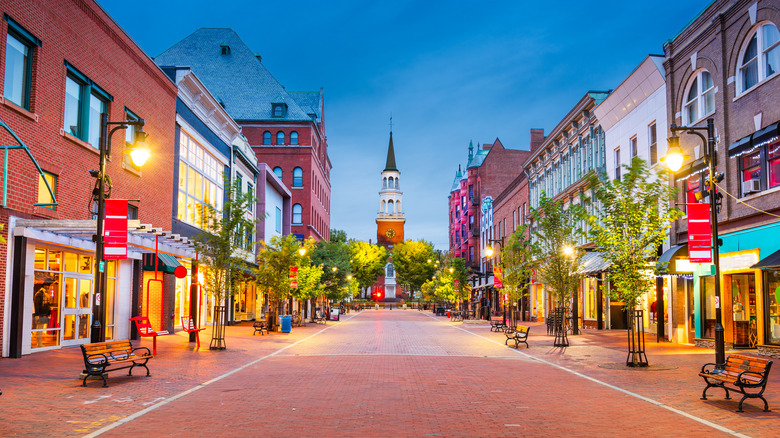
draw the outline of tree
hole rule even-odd
[[[432,244],[421,240],[417,241],[406,240],[395,245],[392,251],[391,256],[396,274],[397,282],[403,284],[408,284],[410,288],[410,292],[419,290],[424,283],[432,278],[436,268],[434,263],[428,263],[428,260],[433,260],[435,257],[434,249]]]
[[[635,157],[629,165],[625,165],[626,172],[621,179],[611,180],[604,174],[592,177],[590,182],[597,201],[597,213],[589,218],[592,239],[602,249],[602,257],[611,263],[609,279],[616,289],[607,292],[611,299],[624,302],[627,310],[635,310],[641,296],[655,286],[655,276],[660,274],[657,264],[649,262],[655,257],[657,250],[667,238],[671,223],[682,216],[682,211],[672,206],[676,196],[676,189],[668,183],[668,175],[663,168],[653,173],[642,159]],[[637,365],[639,360],[637,353],[632,351],[632,365]],[[629,324],[632,328],[634,318],[629,318]]]
[[[545,284],[545,288],[555,297],[557,306],[568,305],[574,291],[578,291],[581,276],[578,272],[579,263],[582,253],[575,248],[578,236],[582,234],[578,224],[584,216],[583,208],[579,205],[570,204],[565,210],[560,202],[547,198],[546,194],[542,193],[539,203],[539,207],[531,210],[531,217],[537,224],[537,230],[534,234],[535,242],[538,247],[538,276],[540,281]]]
[[[245,217],[248,207],[257,201],[251,192],[243,193],[237,184],[231,185],[226,182],[226,199],[221,212],[208,205],[203,213],[205,230],[196,235],[193,239],[195,247],[203,262],[208,268],[203,270],[206,291],[214,298],[215,308],[215,321],[210,349],[225,349],[224,330],[226,315],[225,298],[234,292],[234,285],[247,267],[246,258],[251,257],[251,234],[255,228],[255,223]]]
[[[463,259],[458,257],[448,257],[436,273],[433,282],[433,296],[439,300],[454,303],[459,306],[470,294],[471,287],[467,280],[469,272]],[[456,283],[458,287],[455,289]]]
[[[317,242],[311,256],[312,264],[321,265],[323,272],[321,281],[324,285],[325,294],[331,301],[340,301],[346,297],[347,278],[351,273],[350,259],[351,255],[349,247],[346,241],[346,232],[339,230],[331,230],[331,240]]]
[[[359,288],[366,288],[371,286],[376,282],[378,277],[384,274],[384,268],[387,262],[387,251],[384,246],[371,244],[363,241],[351,241],[348,243],[351,256],[350,264],[354,279]]]
[[[521,225],[510,235],[500,254],[500,259],[503,266],[503,281],[504,291],[508,296],[511,303],[515,303],[527,295],[527,287],[531,280],[531,276],[538,263],[539,249],[535,242],[531,239],[527,225]],[[514,313],[514,304],[510,309],[510,320],[516,322],[517,318]]]
[[[255,271],[256,282],[260,291],[268,295],[269,307],[268,325],[275,326],[277,312],[283,312],[282,305],[290,295],[290,267],[298,266],[300,276],[300,266],[310,264],[308,255],[314,244],[311,238],[302,244],[308,250],[304,256],[299,253],[301,243],[293,235],[277,236],[271,238],[271,242],[261,242],[258,249],[257,260],[258,266]],[[316,275],[316,273],[309,274]]]

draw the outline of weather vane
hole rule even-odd
[[[392,133],[393,123],[393,119],[392,114],[391,112],[390,118],[390,122],[389,124],[391,129],[390,129]]]

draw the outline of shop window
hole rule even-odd
[[[39,178],[38,197],[37,204],[47,209],[56,210],[56,205],[54,205],[55,200],[52,194],[56,197],[58,176],[48,172],[43,171]]]
[[[755,277],[753,274],[734,274],[725,278],[731,277],[732,308],[733,329],[733,342],[735,347],[754,347],[757,339],[757,335],[756,331],[757,327],[756,302]]]
[[[737,162],[741,178],[740,193],[743,197],[751,194],[757,192],[780,186],[780,140],[775,142],[758,145],[750,151],[739,156]]]
[[[716,313],[717,309],[715,307],[715,276],[702,276],[700,284],[702,288],[701,299],[702,319],[701,324],[701,338],[706,339],[713,339],[715,335]]]
[[[30,110],[32,87],[32,72],[34,51],[41,46],[41,41],[27,31],[12,19],[6,15],[5,20],[8,24],[8,33],[6,37],[6,46],[4,87],[3,94],[4,98],[25,109]]]
[[[765,290],[764,294],[765,312],[765,342],[768,344],[780,345],[780,270],[769,270],[765,272]]]

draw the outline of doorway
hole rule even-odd
[[[93,278],[90,276],[79,276],[66,274],[65,277],[63,294],[64,298],[61,326],[62,339],[61,346],[73,346],[88,343],[90,339],[90,330],[92,315],[92,286]]]

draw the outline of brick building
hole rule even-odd
[[[694,330],[696,343],[711,344],[714,337],[715,313],[715,282],[720,281],[723,323],[726,345],[754,347],[780,357],[780,297],[776,291],[780,285],[779,241],[780,223],[776,216],[780,211],[780,109],[776,103],[780,94],[780,83],[777,79],[780,61],[780,15],[776,1],[737,1],[715,0],[684,29],[664,45],[668,118],[670,123],[687,126],[705,126],[708,118],[714,119],[717,148],[717,171],[725,175],[717,187],[722,196],[718,222],[721,240],[720,253],[721,278],[714,278],[710,264],[689,263],[684,256],[673,265],[677,272],[694,276],[690,290],[677,291],[688,299],[695,312]],[[675,185],[682,191],[678,202],[697,202],[696,193],[704,189],[707,173],[703,160],[703,145],[698,137],[682,133],[679,144],[690,158],[676,174]],[[687,243],[687,221],[683,219],[672,225],[672,244]]]
[[[3,173],[3,199],[0,218],[6,243],[0,244],[0,329],[3,356],[13,356],[87,342],[97,298],[93,292],[95,246],[90,237],[96,232],[90,202],[95,181],[88,171],[99,168],[98,144],[101,112],[107,112],[111,121],[143,117],[152,155],[142,169],[134,168],[124,153],[134,135],[133,129],[115,134],[106,173],[112,178],[111,199],[129,199],[128,216],[159,229],[171,229],[172,191],[158,188],[172,186],[176,87],[166,76],[93,0],[54,0],[43,3],[18,0],[8,0],[0,5],[4,18],[0,23],[0,79],[4,92],[0,104],[0,116],[6,129],[0,130],[0,145],[26,145],[29,155],[22,149],[9,150]],[[141,256],[155,241],[138,232],[129,238],[128,259],[107,263],[108,281],[102,301],[105,307],[104,333],[107,339],[128,339],[130,332],[128,317],[132,316],[140,284]],[[173,248],[165,238],[160,248],[183,257],[188,250]]]
[[[329,240],[330,226],[330,200],[331,196],[330,173],[332,167],[327,152],[324,119],[324,92],[289,92],[271,74],[263,64],[260,55],[253,53],[232,29],[201,28],[155,58],[159,66],[188,66],[196,73],[206,87],[213,93],[230,116],[237,122],[253,149],[260,163],[267,163],[292,193],[292,233],[302,237],[312,237],[317,240]]]

